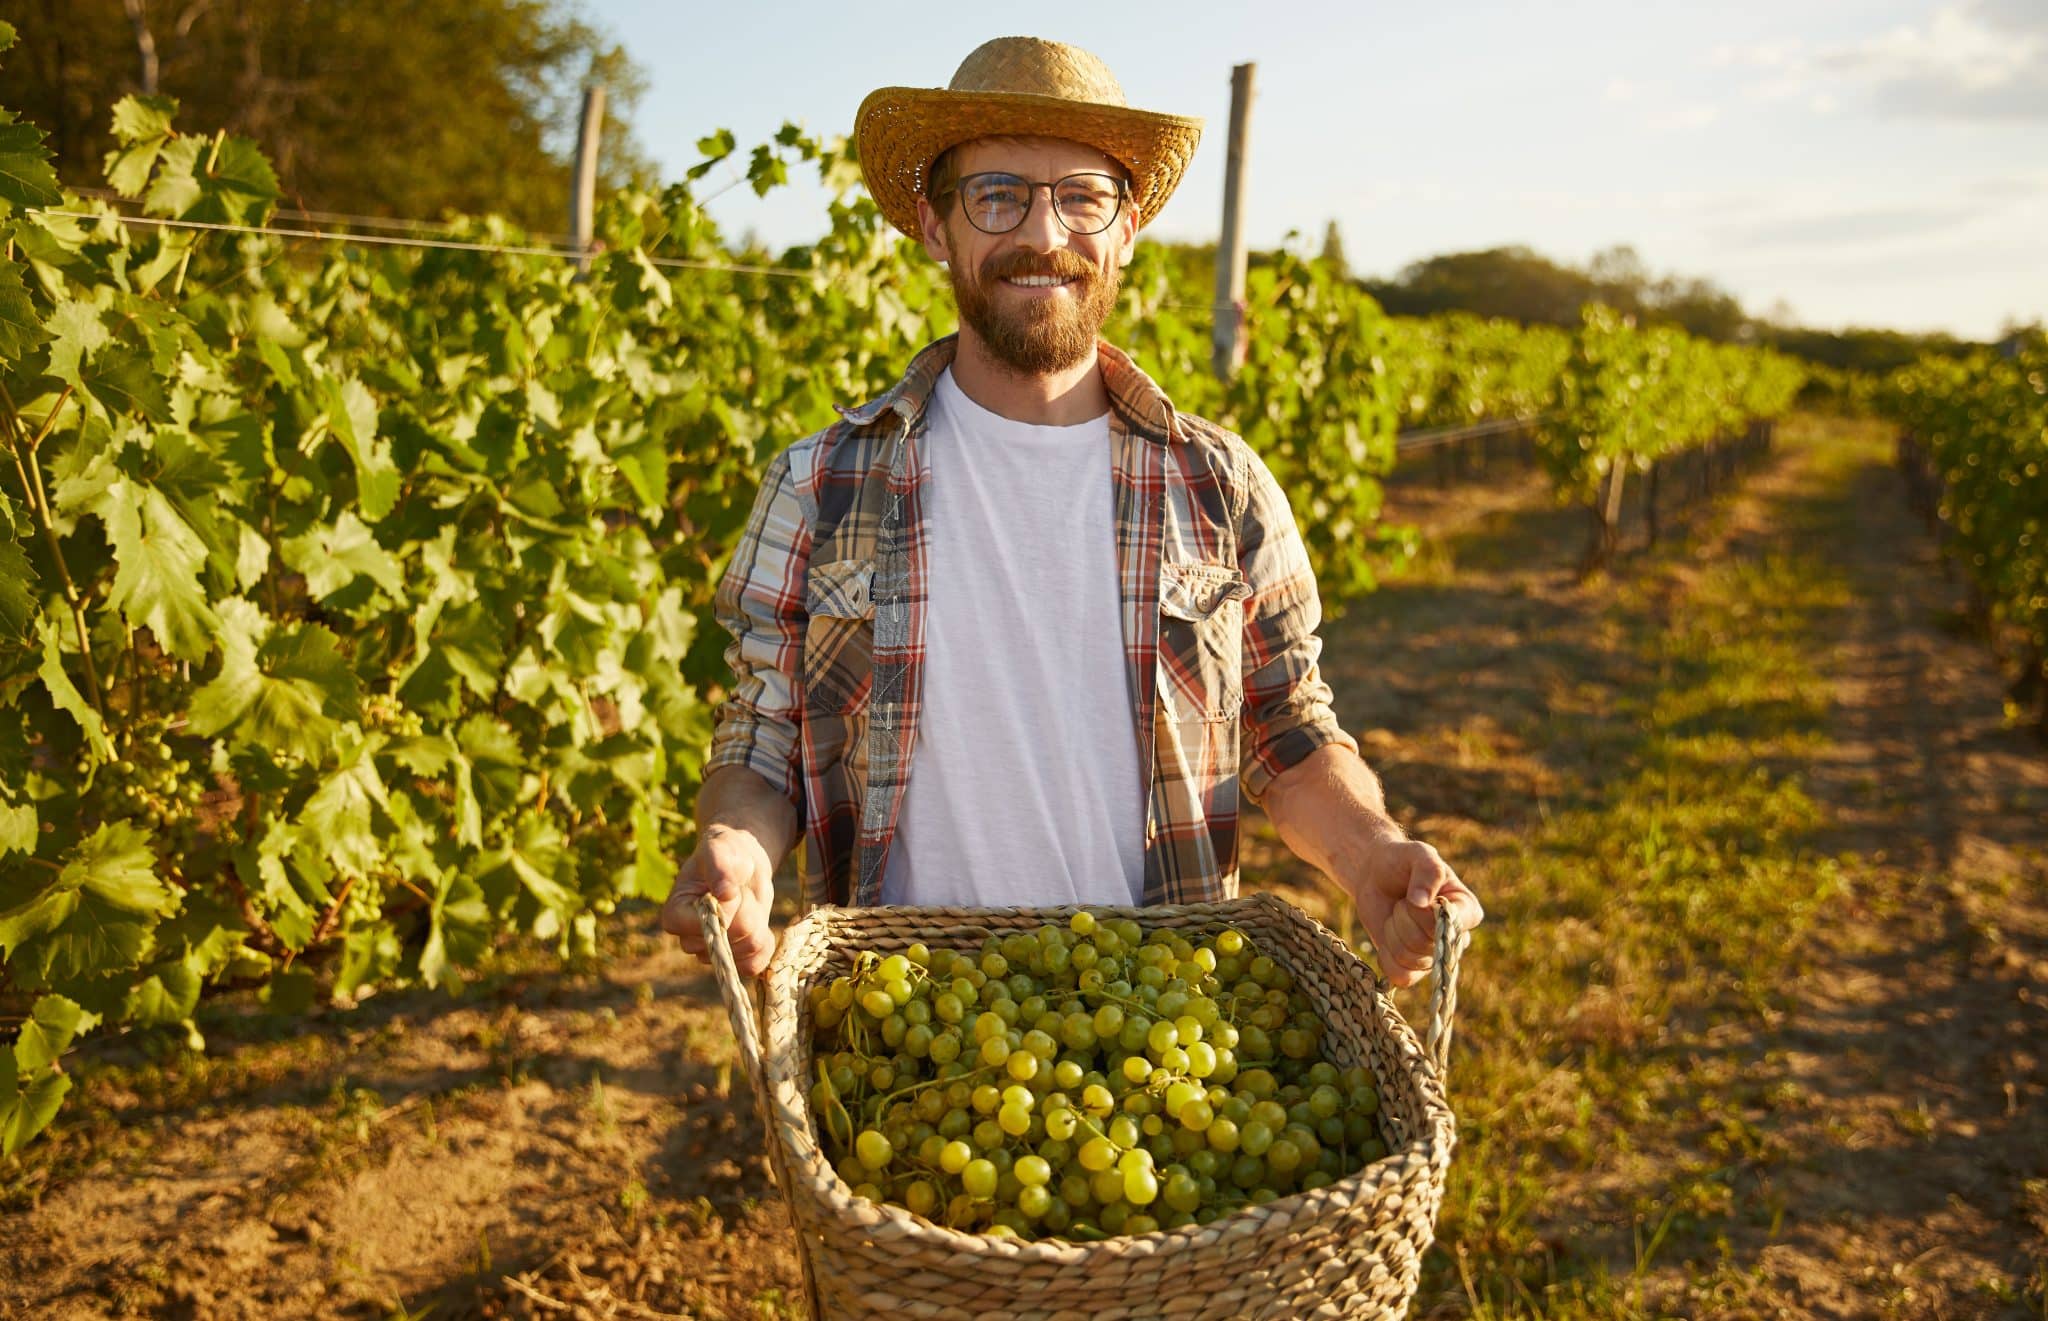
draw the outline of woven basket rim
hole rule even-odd
[[[1386,982],[1321,923],[1274,894],[1262,892],[1212,903],[1145,907],[1070,905],[1039,908],[890,908],[818,906],[792,924],[785,933],[765,977],[768,993],[801,1001],[795,964],[812,943],[875,923],[884,912],[899,922],[910,916],[944,920],[956,934],[962,918],[999,917],[1006,928],[1084,910],[1112,918],[1155,919],[1163,912],[1230,918],[1232,914],[1257,913],[1272,920],[1305,925],[1308,935],[1342,947],[1365,973],[1423,1113],[1420,1124],[1400,1148],[1321,1188],[1294,1192],[1267,1203],[1245,1206],[1208,1223],[1089,1241],[1065,1239],[1011,1240],[954,1229],[887,1202],[875,1203],[856,1196],[826,1156],[816,1136],[806,1082],[790,1068],[791,1054],[778,1041],[763,1042],[768,1092],[783,1122],[771,1125],[770,1141],[781,1145],[790,1182],[804,1184],[812,1203],[837,1217],[856,1216],[869,1222],[862,1232],[894,1241],[907,1240],[951,1252],[990,1253],[1024,1264],[1073,1266],[1100,1252],[1145,1253],[1173,1250],[1184,1242],[1253,1234],[1278,1216],[1310,1223],[1322,1216],[1445,1175],[1456,1140],[1455,1118],[1418,1038],[1387,996]],[[800,1003],[793,1021],[800,1032],[809,1020]],[[785,1188],[793,1204],[803,1201]]]

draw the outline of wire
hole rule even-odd
[[[454,239],[436,239],[367,234],[345,234],[267,226],[255,226],[115,214],[110,217],[96,213],[47,208],[33,208],[41,214],[91,220],[111,218],[125,224],[355,244],[466,251],[575,260],[597,253],[598,249],[580,250],[567,247],[488,244]],[[656,267],[750,274],[805,280],[814,278],[810,271],[741,263],[722,263],[650,256],[645,259]]]

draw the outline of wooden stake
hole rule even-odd
[[[606,95],[605,84],[595,83],[584,88],[576,151],[576,163],[570,209],[570,228],[578,255],[578,272],[587,272],[590,265],[598,158]]]
[[[1218,249],[1212,366],[1218,376],[1227,380],[1243,362],[1245,354],[1243,327],[1244,294],[1247,264],[1241,218],[1241,196],[1255,64],[1247,63],[1234,66],[1232,73],[1232,98],[1227,151],[1222,231]]]

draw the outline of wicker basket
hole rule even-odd
[[[948,1229],[898,1207],[857,1198],[818,1145],[805,1082],[811,1071],[808,988],[849,970],[856,950],[899,951],[920,940],[931,947],[973,948],[986,936],[1068,919],[1074,909],[819,908],[790,926],[765,977],[766,1034],[759,1029],[752,995],[737,974],[711,900],[700,904],[715,972],[771,1143],[770,1159],[798,1232],[811,1315],[834,1320],[966,1317],[996,1321],[1103,1321],[1143,1317],[1208,1318],[1396,1317],[1404,1315],[1418,1283],[1421,1256],[1431,1243],[1456,1132],[1442,1084],[1454,1010],[1457,962],[1465,940],[1440,903],[1426,1049],[1402,1019],[1373,971],[1328,930],[1276,896],[1261,894],[1212,904],[1093,910],[1199,936],[1234,925],[1292,973],[1328,1026],[1324,1051],[1339,1067],[1367,1066],[1377,1078],[1387,1156],[1329,1185],[1237,1211],[1203,1225],[1094,1242],[1010,1242]]]

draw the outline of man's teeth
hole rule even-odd
[[[1055,276],[1021,276],[1019,277],[1007,277],[1007,282],[1022,287],[1050,287],[1061,286],[1071,282],[1073,277]]]

